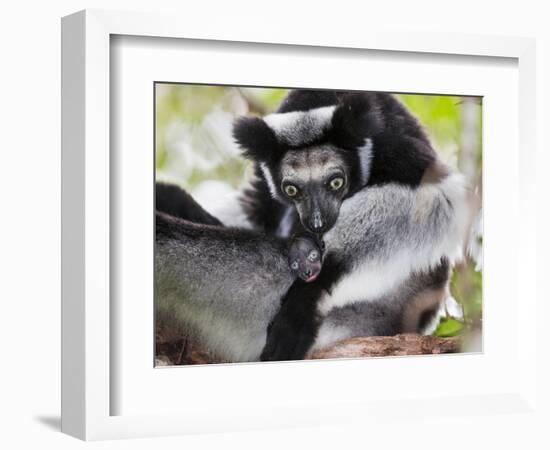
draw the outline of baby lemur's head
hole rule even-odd
[[[288,255],[290,268],[298,277],[307,282],[315,280],[321,271],[322,265],[323,250],[324,244],[319,240],[311,235],[295,235],[291,240]]]

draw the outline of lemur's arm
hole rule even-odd
[[[442,256],[453,262],[461,256],[461,245],[469,218],[467,194],[463,178],[460,174],[449,174],[434,182],[422,183],[416,188],[393,184],[365,188],[343,203],[338,220],[335,225],[324,237],[328,251],[335,251],[343,254],[357,262],[384,264],[390,262],[407,251],[411,261],[402,269],[405,271],[425,268],[437,263]]]

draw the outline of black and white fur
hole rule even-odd
[[[246,193],[244,204],[251,220],[261,227],[277,233],[288,218],[297,219],[288,212],[297,210],[303,227],[314,232],[312,210],[284,196],[285,177],[292,171],[292,178],[301,177],[303,185],[314,185],[312,173],[321,174],[327,171],[327,162],[345,167],[346,189],[340,203],[321,210],[328,232],[326,236],[327,254],[321,275],[315,282],[319,289],[312,286],[291,288],[284,305],[272,324],[262,359],[301,359],[308,349],[329,344],[335,340],[358,335],[394,334],[406,331],[420,332],[429,314],[433,314],[447,295],[449,264],[459,257],[468,214],[461,177],[453,174],[441,163],[421,127],[405,107],[389,94],[315,91],[292,91],[277,113],[263,118],[243,119],[235,125],[235,137],[245,149],[245,154],[256,162],[258,179]],[[328,194],[321,189],[311,191],[312,203],[319,205]],[[416,247],[422,241],[426,248]]]
[[[328,165],[339,164],[346,172],[346,188],[342,200],[331,208],[319,208],[330,217],[322,217],[326,225],[320,232],[330,229],[336,218],[341,202],[366,186],[395,183],[411,186],[417,186],[427,168],[438,159],[425,134],[416,120],[399,101],[389,94],[376,93],[294,90],[286,97],[277,113],[260,118],[244,117],[237,121],[234,127],[235,138],[242,147],[245,156],[254,161],[256,178],[243,197],[242,202],[249,219],[255,226],[274,233],[294,229],[298,212],[303,226],[311,232],[317,232],[311,226],[313,210],[291,201],[282,190],[282,182],[287,172],[303,172],[295,174],[307,183],[325,173]],[[325,192],[315,192],[316,203],[323,204]],[[291,226],[284,223],[294,221]]]
[[[223,359],[230,361],[258,360],[264,344],[262,359],[299,359],[309,351],[351,336],[419,331],[427,313],[434,311],[446,295],[450,265],[459,257],[468,215],[465,190],[460,176],[451,173],[440,161],[414,117],[389,94],[316,91],[292,91],[274,116],[241,119],[235,126],[235,137],[256,165],[256,179],[244,197],[243,204],[251,221],[268,236],[289,234],[297,228],[311,228],[320,216],[327,253],[320,278],[311,283],[282,283],[280,289],[263,292],[254,289],[255,278],[249,276],[252,269],[260,277],[274,262],[261,260],[262,252],[239,240],[239,259],[249,251],[252,264],[242,269],[229,263],[219,278],[211,269],[209,261],[238,254],[235,246],[225,250],[216,236],[218,229],[200,239],[201,247],[187,241],[184,262],[178,233],[167,239],[157,232],[157,299],[173,316],[193,325],[196,333]],[[285,177],[303,182],[304,195],[300,202],[290,200],[282,190]],[[335,195],[326,189],[326,173],[334,169],[344,172],[345,187]],[[184,269],[194,273],[194,300],[190,303],[185,294]],[[255,295],[237,297],[237,292],[253,290]],[[269,246],[270,238],[253,242]],[[224,279],[239,279],[238,283],[224,284]],[[266,343],[266,324],[270,324]],[[212,285],[208,284],[212,276],[216,278]],[[211,251],[205,253],[202,244]]]
[[[428,320],[447,296],[450,264],[461,257],[461,245],[467,220],[465,194],[460,176],[450,176],[442,183],[425,183],[416,188],[393,184],[364,189],[344,202],[335,226],[325,235],[326,255],[320,277],[311,284],[320,286],[316,292],[312,285],[307,288],[312,295],[302,291],[292,299],[287,299],[271,326],[266,346],[261,357],[265,360],[300,359],[309,351],[329,345],[339,340],[355,336],[390,335],[406,332],[422,332]],[[297,287],[293,286],[288,293],[296,292]]]

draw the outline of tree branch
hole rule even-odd
[[[453,353],[461,352],[461,339],[458,337],[444,338],[414,334],[403,334],[394,336],[356,337],[340,341],[328,347],[312,352],[306,359],[350,358],[411,355]]]

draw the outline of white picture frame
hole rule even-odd
[[[392,405],[399,400],[409,414],[416,414],[438,404],[444,397],[421,392],[415,397],[399,391],[392,398],[338,402],[337,386],[327,386],[326,399],[317,402],[306,396],[303,405],[283,400],[270,406],[270,397],[257,395],[243,402],[247,408],[235,405],[235,398],[229,398],[214,411],[200,406],[197,398],[191,399],[191,407],[179,413],[144,409],[138,412],[113,414],[113,398],[120,385],[112,379],[112,338],[117,332],[110,303],[114,282],[111,278],[112,187],[119,181],[111,166],[110,148],[113,143],[110,114],[114,94],[111,90],[112,35],[225,42],[241,45],[291,45],[336,53],[351,49],[407,54],[411,60],[427,55],[507,58],[517,63],[518,88],[517,102],[511,102],[512,114],[517,110],[517,143],[513,132],[511,146],[519,160],[519,177],[514,177],[507,187],[514,200],[515,214],[523,219],[512,224],[516,233],[507,244],[520,260],[532,261],[531,266],[512,266],[517,283],[522,283],[522,300],[513,319],[517,333],[511,342],[518,371],[492,392],[474,392],[470,389],[449,389],[450,395],[462,395],[455,404],[453,415],[490,414],[507,411],[536,413],[536,355],[533,351],[537,331],[529,319],[529,311],[536,310],[535,268],[536,236],[529,231],[536,228],[532,176],[535,158],[534,125],[535,77],[535,47],[532,39],[425,33],[396,33],[372,28],[358,36],[352,32],[327,35],[321,31],[304,36],[300,32],[257,24],[245,29],[233,29],[229,23],[206,30],[199,21],[185,21],[171,15],[87,10],[65,17],[62,23],[62,146],[62,431],[85,440],[169,435],[200,432],[241,430],[349,421],[372,420],[379,416],[392,420],[403,415],[403,410],[396,414]],[[211,379],[234,375],[236,384],[246,371],[256,378],[285,380],[285,376],[325,377],[326,367],[309,361],[290,373],[284,364],[267,364],[214,367],[218,372],[204,372],[192,378]],[[332,375],[337,377],[351,369],[360,370],[358,360],[331,366]],[[392,359],[389,363],[395,369],[404,360]],[[421,375],[426,369],[421,362],[414,370]],[[178,81],[214,82],[215,78]],[[190,375],[177,369],[177,378]],[[349,382],[351,386],[360,382],[353,377]],[[511,170],[515,161],[508,161]]]

